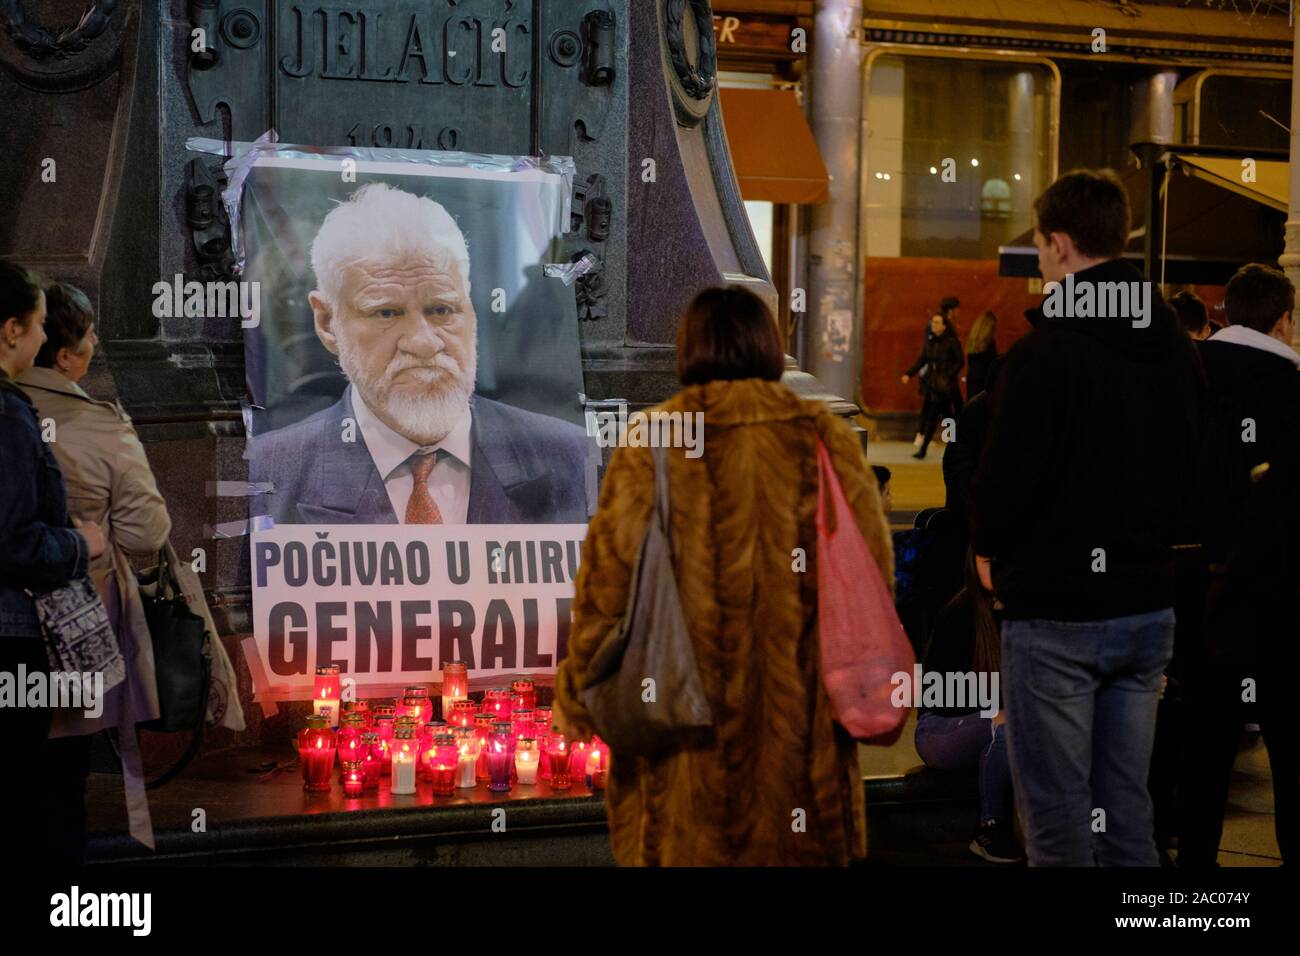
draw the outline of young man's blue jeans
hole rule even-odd
[[[1147,786],[1161,676],[1173,652],[1174,610],[1165,610],[1093,622],[1015,620],[1003,621],[1001,674],[1008,713],[1008,748],[1030,866],[1157,866],[1158,856],[1154,840],[1152,803]]]

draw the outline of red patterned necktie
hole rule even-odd
[[[427,482],[439,455],[439,451],[415,453],[408,460],[412,475],[413,484],[412,491],[406,508],[405,523],[426,525],[443,523],[443,517],[429,490]]]

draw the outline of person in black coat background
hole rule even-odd
[[[1231,667],[1233,661],[1254,663],[1254,713],[1268,751],[1274,794],[1274,825],[1283,865],[1294,868],[1300,861],[1300,742],[1293,699],[1293,676],[1300,667],[1300,648],[1294,639],[1300,622],[1300,504],[1294,492],[1300,481],[1300,434],[1300,430],[1274,444],[1269,461],[1257,466],[1237,537],[1225,564],[1210,588],[1205,624],[1209,644],[1218,651],[1216,658],[1236,680],[1231,688],[1236,705],[1227,712],[1234,718],[1225,769],[1216,782],[1225,801],[1243,713],[1241,672]],[[1180,836],[1179,866],[1214,865],[1218,839],[1204,846],[1186,832]],[[1220,834],[1224,802],[1216,804],[1220,819],[1213,835]]]
[[[1270,519],[1256,517],[1254,526],[1245,525],[1252,474],[1279,451],[1284,441],[1300,429],[1300,355],[1290,348],[1295,291],[1285,274],[1265,265],[1251,264],[1240,269],[1227,286],[1224,305],[1230,325],[1197,344],[1208,383],[1208,413],[1202,465],[1204,544],[1198,565],[1183,572],[1189,581],[1187,607],[1179,612],[1195,626],[1179,630],[1175,662],[1183,690],[1183,724],[1177,783],[1179,867],[1212,867],[1216,863],[1232,773],[1244,720],[1255,719],[1264,728],[1275,775],[1289,766],[1294,770],[1291,737],[1282,730],[1294,712],[1267,711],[1263,695],[1265,680],[1282,671],[1250,646],[1249,608],[1234,600],[1243,616],[1229,627],[1201,630],[1204,595],[1222,591],[1229,557],[1235,550],[1257,551],[1261,544],[1252,539]],[[1259,681],[1258,717],[1248,717],[1243,708],[1243,681]],[[1277,823],[1280,844],[1295,803],[1285,806],[1279,797]],[[1253,592],[1256,582],[1239,581],[1231,587],[1237,593]],[[1258,632],[1266,640],[1294,633],[1294,619],[1288,631]],[[1296,863],[1295,843],[1282,849],[1285,862]],[[1273,758],[1278,746],[1288,754]]]
[[[966,340],[967,376],[967,397],[968,401],[986,390],[989,371],[998,354],[996,339],[997,318],[992,311],[986,311],[976,320]]]
[[[935,428],[945,416],[957,417],[963,405],[960,388],[960,372],[965,363],[965,357],[954,327],[943,313],[935,313],[930,320],[922,350],[917,359],[901,376],[902,384],[907,384],[913,375],[918,375],[923,404],[918,432],[914,443],[918,450],[912,457],[924,460]]]

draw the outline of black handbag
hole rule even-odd
[[[162,785],[177,775],[198,751],[207,712],[210,687],[210,668],[207,643],[209,639],[204,618],[192,611],[171,568],[165,548],[157,567],[137,574],[140,594],[152,644],[160,713],[158,719],[142,723],[141,728],[159,732],[194,731],[194,737],[190,746],[177,764],[156,780],[147,785],[151,789]]]

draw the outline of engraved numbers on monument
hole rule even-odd
[[[532,4],[526,0],[389,0],[381,6],[361,0],[313,0],[276,4],[275,124],[282,141],[328,145],[455,150],[523,155],[529,152],[533,46]]]

